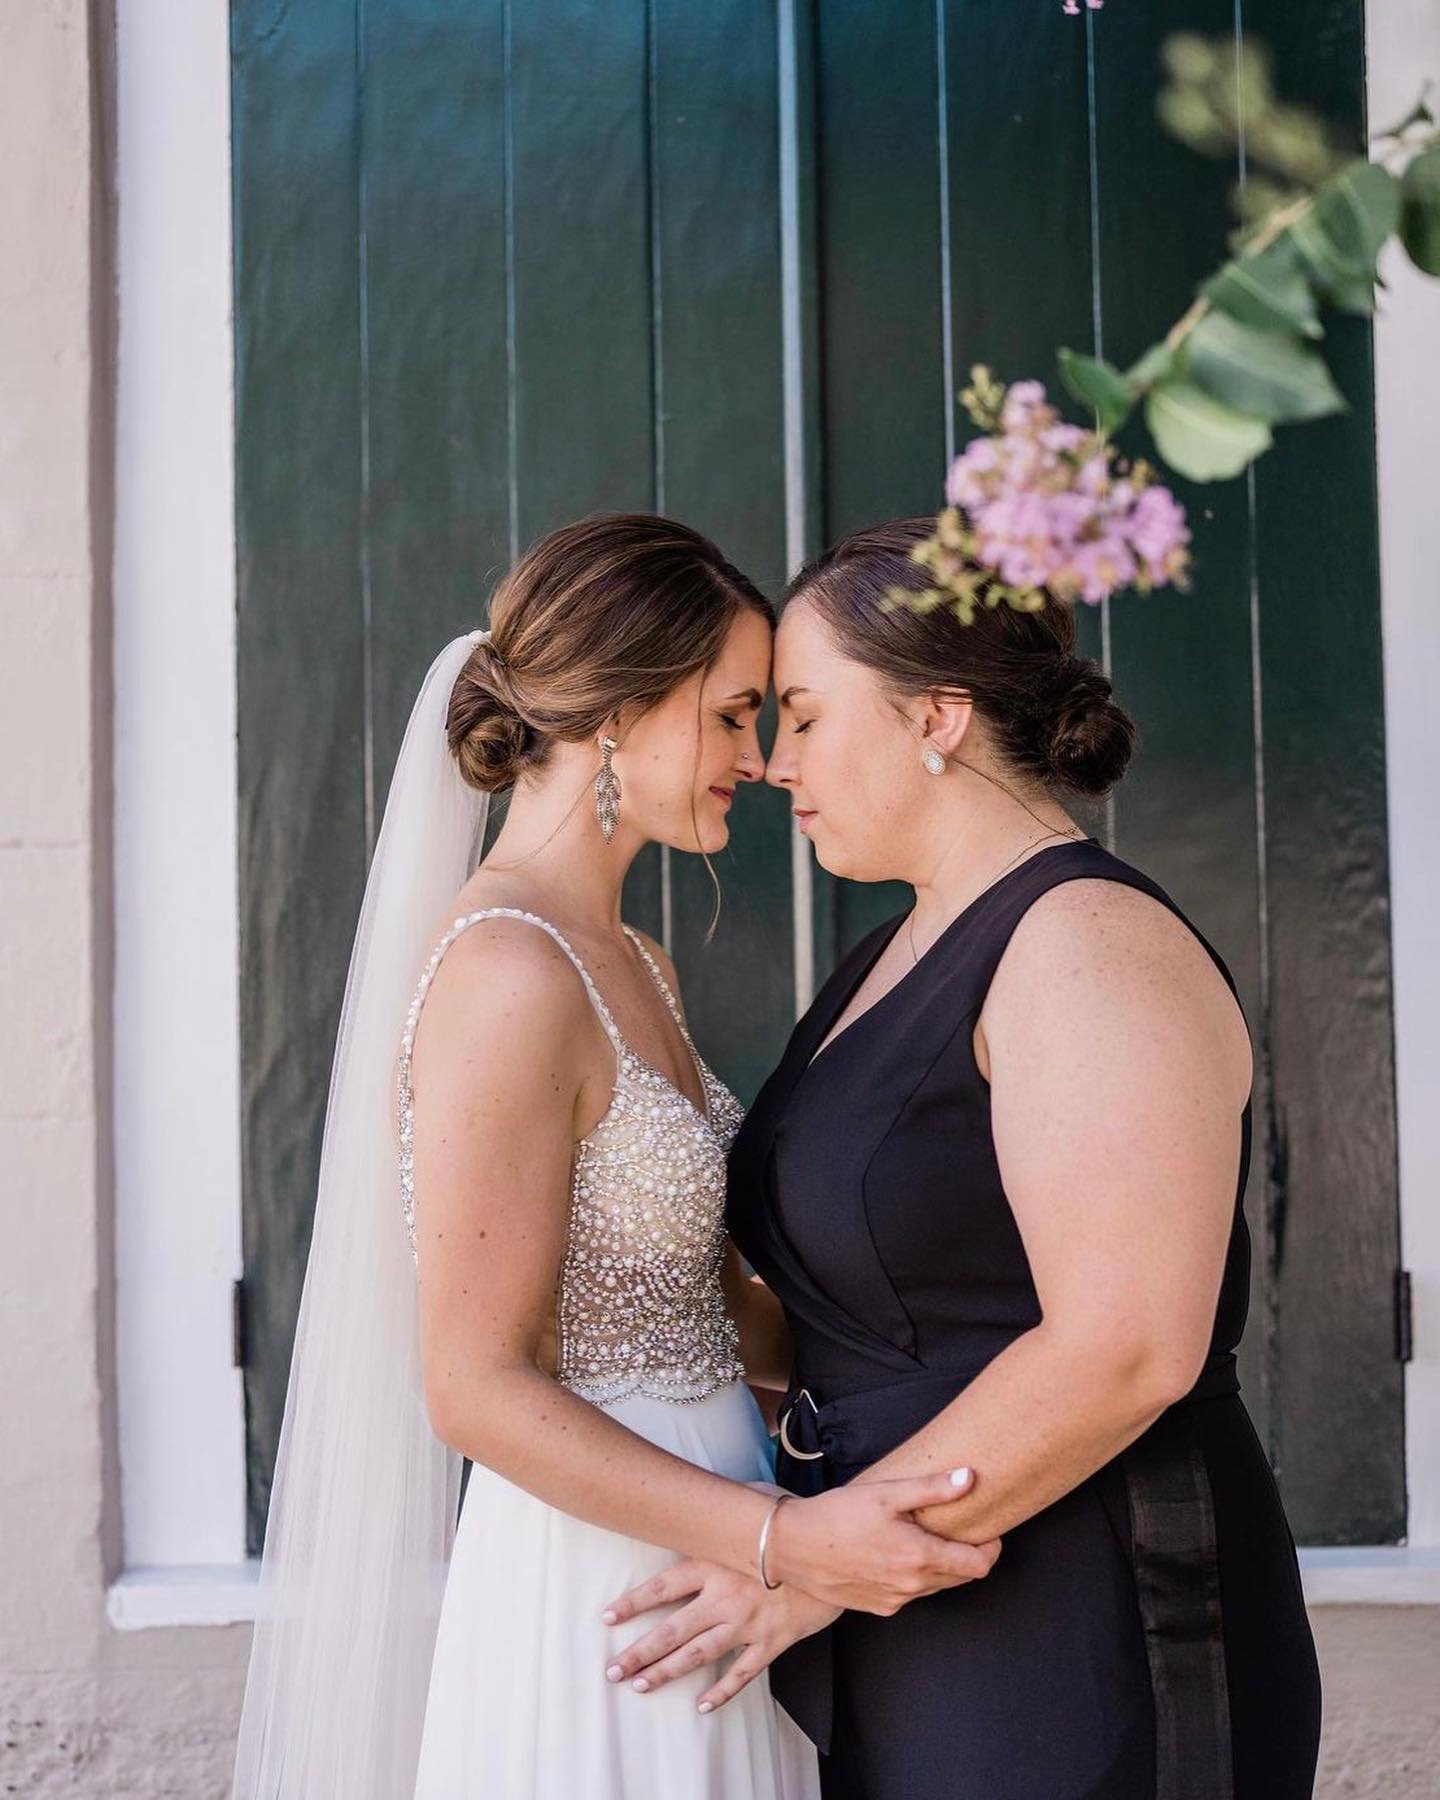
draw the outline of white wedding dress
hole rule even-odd
[[[619,1628],[602,1623],[605,1604],[678,1559],[673,1553],[575,1519],[478,1464],[470,1469],[446,1580],[429,1683],[414,1800],[816,1800],[819,1789],[815,1749],[772,1698],[764,1675],[711,1715],[697,1713],[697,1700],[721,1670],[714,1663],[645,1696],[605,1678],[613,1653],[666,1616],[661,1609]],[[698,1465],[739,1481],[772,1477],[768,1435],[743,1373],[720,1285],[726,1150],[742,1117],[739,1103],[696,1052],[669,986],[638,936],[630,934],[686,1039],[707,1096],[704,1112],[628,1046],[578,955],[549,921],[514,909],[490,907],[455,920],[430,957],[406,1023],[399,1075],[402,1199],[413,1248],[413,1122],[408,1060],[421,1004],[442,955],[463,929],[483,918],[513,917],[546,931],[572,960],[617,1054],[617,1076],[609,1111],[577,1148],[558,1304],[561,1382],[641,1436]]]

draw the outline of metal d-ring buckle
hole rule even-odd
[[[823,1449],[812,1452],[805,1452],[796,1448],[790,1441],[787,1429],[787,1422],[791,1413],[802,1398],[808,1401],[817,1416],[819,1409],[808,1389],[802,1387],[789,1407],[784,1410],[778,1421],[778,1433],[780,1443],[788,1455],[797,1460],[821,1460],[825,1454]]]

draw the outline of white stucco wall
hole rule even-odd
[[[110,629],[112,306],[105,96],[109,82],[107,32],[82,0],[29,0],[0,7],[0,507],[0,1020],[0,1375],[5,1425],[0,1460],[0,1793],[218,1797],[228,1792],[229,1746],[248,1631],[117,1633],[106,1620],[106,1587],[120,1560],[111,1219],[111,633]]]

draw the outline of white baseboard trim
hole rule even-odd
[[[114,1628],[127,1630],[188,1625],[215,1626],[254,1621],[261,1561],[254,1558],[235,1564],[137,1567],[123,1572],[108,1588],[106,1600],[107,1617]]]
[[[122,1573],[107,1591],[107,1614],[112,1626],[122,1630],[195,1625],[214,1626],[254,1621],[260,1564],[254,1557],[239,1564],[136,1568]],[[1361,1546],[1357,1547],[1301,1547],[1299,1557],[1308,1606],[1371,1604],[1405,1605],[1440,1604],[1440,1547]]]
[[[1353,1547],[1303,1547],[1298,1551],[1307,1604],[1312,1606],[1369,1604],[1392,1605],[1440,1604],[1440,1546],[1361,1546]]]

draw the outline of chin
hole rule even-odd
[[[842,847],[831,844],[820,845],[811,840],[817,862],[829,875],[861,883],[876,881],[887,878],[857,863]]]
[[[713,855],[725,849],[730,841],[730,831],[727,823],[721,822],[714,824],[702,824],[699,834],[684,841],[660,839],[667,847],[679,853],[695,855]]]

